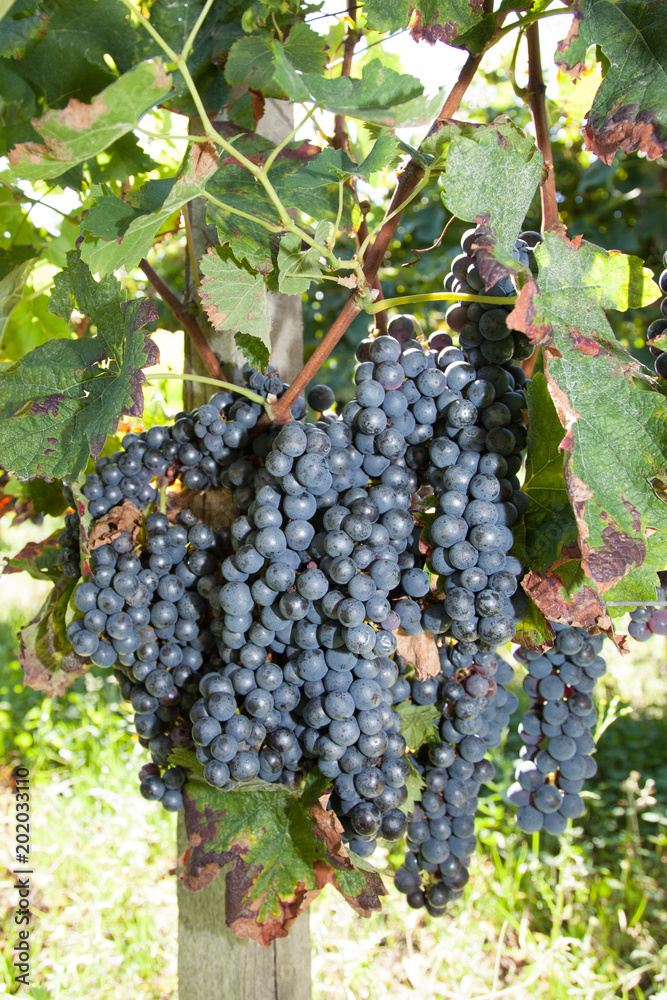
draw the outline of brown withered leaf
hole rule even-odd
[[[547,620],[558,622],[587,629],[597,628],[603,630],[611,628],[611,620],[607,614],[604,601],[594,589],[585,584],[574,593],[571,587],[566,587],[564,580],[558,573],[553,572],[546,574],[533,568],[522,580],[522,587]]]
[[[326,884],[332,884],[362,916],[380,908],[379,898],[385,891],[376,872],[359,871],[344,850],[335,818],[324,809],[318,800],[327,785],[327,779],[311,771],[301,792],[298,796],[282,786],[271,785],[221,792],[198,780],[188,781],[184,796],[185,823],[190,845],[182,857],[183,870],[179,876],[186,888],[196,891],[208,884],[219,870],[226,866],[226,923],[238,937],[250,936],[265,946],[286,935],[293,923]]]
[[[440,663],[438,650],[434,636],[428,629],[418,636],[410,636],[400,627],[394,631],[397,641],[397,653],[409,662],[415,666],[415,676],[420,680],[439,675],[440,670]]]
[[[91,551],[103,545],[111,543],[125,532],[130,532],[133,546],[136,542],[142,524],[142,511],[126,498],[123,503],[115,507],[96,521],[90,532],[89,539],[89,546]]]

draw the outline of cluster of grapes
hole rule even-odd
[[[663,298],[661,304],[662,318],[653,321],[648,327],[646,336],[650,352],[656,357],[655,370],[658,376],[663,379],[667,379],[667,353],[662,349],[651,344],[654,339],[667,333],[667,298]],[[662,258],[665,268],[659,276],[659,286],[664,295],[667,296],[667,251]]]
[[[533,833],[542,829],[557,836],[565,830],[568,819],[580,816],[585,809],[580,794],[585,780],[596,774],[597,768],[592,756],[596,746],[591,731],[598,718],[591,699],[596,682],[606,671],[605,659],[600,655],[604,636],[590,636],[585,630],[551,623],[556,632],[555,646],[543,654],[519,647],[514,658],[528,670],[522,686],[534,703],[521,721],[519,732],[524,745],[514,784],[509,788],[508,799],[518,808],[517,823],[524,832]]]
[[[426,743],[416,754],[413,764],[424,779],[425,789],[419,802],[409,816],[406,856],[396,875],[396,887],[407,896],[407,903],[414,908],[425,906],[431,915],[441,914],[449,902],[459,896],[468,879],[471,856],[475,849],[474,821],[481,786],[492,781],[495,774],[494,764],[485,755],[500,744],[502,730],[507,727],[519,700],[506,687],[514,677],[512,667],[495,653],[481,650],[477,643],[446,641],[440,647],[441,670],[438,677],[412,683],[412,700],[418,704],[438,704],[441,710],[440,741]],[[428,882],[423,886],[419,872],[427,873]]]
[[[217,542],[211,529],[198,521],[190,511],[180,511],[174,525],[162,513],[152,513],[145,519],[145,545],[141,558],[134,554],[131,533],[122,531],[113,541],[95,548],[91,556],[92,577],[77,587],[73,603],[82,616],[74,619],[68,627],[68,635],[74,651],[106,669],[115,665],[123,696],[130,701],[135,712],[135,728],[140,739],[153,755],[153,767],[141,774],[141,791],[147,798],[160,799],[167,810],[179,809],[183,803],[179,789],[185,779],[185,771],[167,767],[169,755],[174,746],[189,745],[189,732],[183,732],[183,717],[194,700],[205,651],[210,644],[210,634],[197,624],[206,608],[204,595],[213,583],[210,574],[217,564],[209,551]],[[168,768],[160,778],[159,766]]]
[[[508,307],[461,302],[448,311],[448,322],[459,334],[460,350],[440,331],[426,341],[409,316],[392,319],[386,336],[365,339],[358,347],[354,397],[337,417],[331,390],[317,385],[307,397],[319,417],[312,425],[301,421],[306,405],[298,400],[291,423],[255,431],[262,406],[223,390],[192,413],[179,413],[174,424],[124,436],[120,452],[98,462],[83,491],[95,519],[126,499],[141,507],[154,505],[159,487],[178,480],[194,491],[219,485],[229,489],[237,516],[216,533],[183,510],[172,525],[163,513],[145,516],[140,550],[126,533],[93,551],[91,579],[79,585],[74,601],[83,616],[69,626],[73,647],[101,666],[115,666],[122,693],[134,705],[137,734],[152,756],[140,773],[142,795],[177,810],[188,769],[169,764],[173,748],[194,749],[206,781],[220,790],[254,779],[296,787],[314,765],[333,783],[329,805],[341,821],[344,839],[358,856],[371,856],[379,836],[393,841],[408,833],[408,853],[397,879],[413,904],[439,914],[467,881],[478,791],[494,774],[486,752],[499,744],[517,700],[506,688],[514,672],[494,650],[509,639],[526,608],[516,592],[521,566],[510,554],[513,525],[528,506],[517,479],[526,434],[522,423],[524,372],[515,362],[530,355],[527,339],[507,329]],[[402,657],[395,656],[398,626],[413,637],[427,630],[439,637],[441,672],[437,678],[416,680]],[[440,708],[435,738],[408,758],[397,706],[406,701]],[[464,294],[484,287],[473,256],[480,231],[467,232],[446,287]],[[279,396],[285,388],[277,375],[246,370],[247,385],[265,396]],[[423,795],[406,820],[404,809],[411,761],[425,781]],[[514,254],[534,269],[533,234],[522,234]],[[503,298],[515,292],[510,281],[502,281],[489,292]]]
[[[637,641],[642,642],[648,641],[654,635],[667,635],[667,607],[656,607],[649,604],[636,607],[630,614],[630,620],[628,628],[629,635]],[[656,602],[665,602],[667,598],[667,589],[660,585],[657,589]]]
[[[169,484],[179,478],[188,489],[203,491],[219,484],[221,472],[236,461],[249,443],[249,435],[264,410],[259,403],[223,390],[214,394],[209,401],[193,413],[182,411],[177,413],[173,425],[156,425],[141,434],[129,433],[124,436],[121,450],[98,460],[95,473],[88,476],[83,491],[90,515],[96,520],[127,499],[141,509],[156,502],[157,496],[156,480]],[[271,393],[278,399],[288,386],[282,382],[276,373],[265,375],[246,367],[243,374],[254,391],[266,397]],[[297,399],[291,413],[296,420],[304,416],[306,408],[303,400]]]
[[[514,542],[511,526],[524,514],[528,504],[517,477],[527,436],[523,423],[525,372],[514,362],[528,357],[532,349],[528,338],[507,329],[507,314],[512,308],[460,302],[447,311],[448,324],[459,331],[459,343],[466,351],[445,347],[438,359],[446,374],[447,390],[437,399],[444,418],[429,446],[430,464],[424,470],[424,477],[431,486],[437,502],[437,515],[428,528],[430,569],[438,575],[446,596],[440,612],[453,637],[463,642],[479,640],[492,648],[509,640],[525,614],[525,600],[516,593],[522,564],[509,554]],[[479,233],[472,229],[462,239],[463,254],[455,259],[444,287],[463,293],[480,290],[483,283],[474,261],[474,246]],[[501,298],[515,293],[510,281],[502,280],[487,293]],[[527,256],[528,245],[520,239],[515,254]]]

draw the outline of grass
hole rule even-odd
[[[479,850],[469,886],[451,916],[437,921],[409,909],[391,885],[382,913],[362,922],[332,890],[326,889],[311,907],[314,1000],[522,1000],[534,997],[550,1000],[667,1000],[667,899],[664,873],[667,856],[667,770],[663,762],[667,736],[667,677],[657,644],[637,648],[630,664],[612,656],[610,675],[602,685],[601,712],[611,722],[600,738],[599,773],[589,784],[587,815],[561,839],[523,837],[502,802],[519,743],[513,735],[498,758],[498,781],[482,803]],[[0,886],[4,950],[0,950],[0,991],[12,995],[10,957],[15,931],[10,919],[16,896],[11,886],[9,769],[19,757],[32,770],[35,862],[33,981],[46,991],[34,1000],[177,1000],[177,914],[174,869],[175,820],[137,795],[136,772],[144,758],[118,699],[117,687],[99,670],[79,679],[65,698],[54,701],[21,686],[13,634],[17,620],[38,603],[37,584],[14,577],[1,584],[5,622],[0,623],[0,743],[4,769],[0,792],[4,877]],[[378,864],[392,866],[386,850]]]

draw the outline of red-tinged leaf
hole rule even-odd
[[[190,845],[182,860],[185,869],[180,876],[186,888],[196,891],[209,883],[222,867],[232,863],[226,874],[226,923],[239,937],[250,936],[264,945],[287,934],[292,924],[327,882],[335,886],[362,916],[380,907],[379,898],[385,891],[377,874],[358,870],[345,851],[335,822],[317,800],[328,781],[312,771],[301,794],[295,794],[280,786],[251,787],[221,792],[196,779],[189,781],[184,794],[186,827]]]
[[[28,542],[21,551],[7,561],[2,571],[3,575],[27,572],[35,579],[56,582],[61,578],[62,572],[58,563],[58,558],[60,547],[57,541],[61,529],[57,529],[53,534],[39,542]]]
[[[599,61],[605,60],[604,75],[593,101],[583,133],[586,147],[610,166],[618,149],[627,153],[639,150],[652,159],[664,156],[667,149],[667,92],[664,69],[667,62],[667,10],[662,3],[646,3],[635,0],[577,0],[573,22],[567,37],[557,46],[556,62],[576,80],[585,70],[587,51],[595,45]]]
[[[67,605],[76,585],[74,580],[63,578],[54,586],[36,617],[19,631],[19,660],[24,671],[24,685],[43,691],[51,697],[62,696],[75,679],[89,670],[89,664],[73,652],[66,635],[65,624]]]
[[[569,580],[564,566],[560,572],[554,571],[547,574],[533,569],[522,580],[522,588],[548,620],[588,629],[608,630],[611,626],[611,620],[607,614],[604,601],[593,587],[580,580],[580,586],[575,589],[571,577]],[[572,567],[575,574],[581,573],[580,564],[574,563]]]

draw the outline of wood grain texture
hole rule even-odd
[[[303,914],[292,928],[287,938],[279,939],[266,948],[249,938],[240,940],[225,926],[225,877],[223,871],[207,887],[193,894],[178,883],[179,927],[179,946],[178,967],[180,1000],[311,1000],[310,945],[308,913]],[[184,819],[181,813],[178,820],[178,853],[180,858],[187,847]]]

